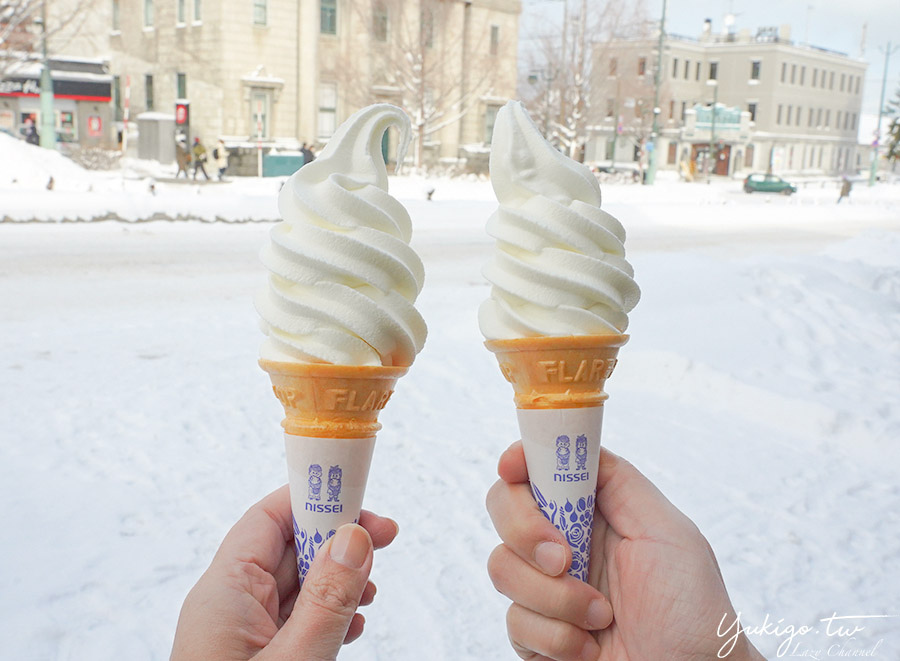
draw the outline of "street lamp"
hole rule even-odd
[[[709,86],[713,87],[714,92],[711,117],[711,130],[709,148],[709,154],[706,165],[707,171],[707,183],[710,184],[714,163],[713,164],[716,136],[715,138],[716,120],[716,109],[718,101],[718,81],[715,79],[710,79],[705,83]]]
[[[667,0],[663,0],[662,13],[659,30],[658,51],[654,83],[654,103],[653,114],[654,114],[651,137],[652,141],[652,148],[649,154],[648,168],[644,182],[647,185],[654,185],[657,168],[658,156],[658,140],[660,131],[659,120],[660,111],[659,107],[659,99],[663,61],[663,55],[665,35],[665,25]]]
[[[40,22],[41,28],[42,54],[42,64],[40,86],[41,127],[40,132],[40,146],[45,148],[56,149],[56,139],[54,115],[54,101],[52,80],[48,57],[47,42],[47,1],[41,3],[41,17],[34,22]]]

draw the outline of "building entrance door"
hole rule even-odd
[[[728,176],[729,170],[731,146],[729,145],[721,145],[718,150],[714,174],[721,176]]]

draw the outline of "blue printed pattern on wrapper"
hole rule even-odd
[[[310,567],[314,559],[316,554],[324,543],[335,534],[336,530],[332,529],[323,536],[318,529],[314,531],[303,529],[299,527],[295,517],[292,516],[295,540],[295,548],[297,559],[299,581],[301,588]]]
[[[545,517],[558,529],[564,534],[572,550],[572,563],[568,574],[583,581],[587,580],[595,496],[591,494],[577,500],[574,504],[568,500],[563,504],[545,498],[536,485],[532,483],[531,487],[536,501]]]

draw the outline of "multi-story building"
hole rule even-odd
[[[515,94],[520,0],[386,0],[379,2],[358,0],[113,0],[110,21],[114,92],[118,114],[121,118],[127,89],[132,117],[147,111],[174,114],[176,101],[189,101],[190,134],[209,144],[221,136],[238,153],[262,143],[265,147],[296,148],[301,143],[322,144],[345,118],[369,102],[384,101],[400,104],[414,119],[415,154],[425,160],[458,159],[468,145],[486,143],[497,106]]]
[[[605,117],[594,124],[587,151],[587,159],[646,160],[648,148],[658,149],[658,167],[679,168],[687,175],[705,171],[711,143],[716,155],[714,173],[724,175],[752,171],[840,173],[866,166],[856,145],[866,62],[826,49],[792,43],[789,28],[760,29],[754,36],[748,31],[713,34],[708,21],[699,40],[668,34],[663,51],[658,110],[659,138],[652,144],[655,74],[658,51],[658,39],[613,42],[595,50],[594,107],[605,108]]]

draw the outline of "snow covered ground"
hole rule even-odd
[[[900,406],[900,186],[855,187],[850,204],[835,205],[836,187],[807,187],[792,198],[742,194],[736,182],[688,185],[664,181],[655,187],[605,186],[603,203],[630,231],[627,247],[643,293],[609,390],[603,442],[638,465],[708,535],[745,626],[774,622],[821,631],[795,637],[789,652],[874,650],[874,658],[900,659]],[[285,481],[279,405],[255,359],[260,336],[251,299],[266,277],[256,257],[269,223],[149,222],[1,223],[0,232],[0,444],[0,506],[6,531],[0,557],[0,636],[8,659],[166,659],[182,598],[208,563],[226,530],[248,506]],[[489,585],[484,562],[497,541],[482,504],[500,453],[517,436],[512,394],[479,336],[474,313],[489,291],[479,272],[492,247],[482,228],[495,203],[488,183],[392,177],[392,190],[411,211],[428,278],[419,304],[431,330],[426,347],[384,412],[365,506],[398,519],[402,536],[376,557],[377,600],[367,610],[367,633],[341,655],[347,659],[516,659],[504,636],[505,600]],[[76,190],[42,187],[43,171],[13,185],[7,169],[0,173],[0,218],[99,217],[111,211],[133,221],[154,204],[193,209],[199,219],[272,219],[278,180],[246,180],[207,186],[159,184],[154,197],[120,173],[73,173]],[[894,615],[853,622],[865,628],[851,640],[827,636],[819,619],[833,615]],[[772,659],[787,636],[754,635],[753,640]],[[434,202],[426,202],[423,189],[435,185]],[[127,201],[135,215],[118,214]],[[19,171],[39,170],[30,160]]]

